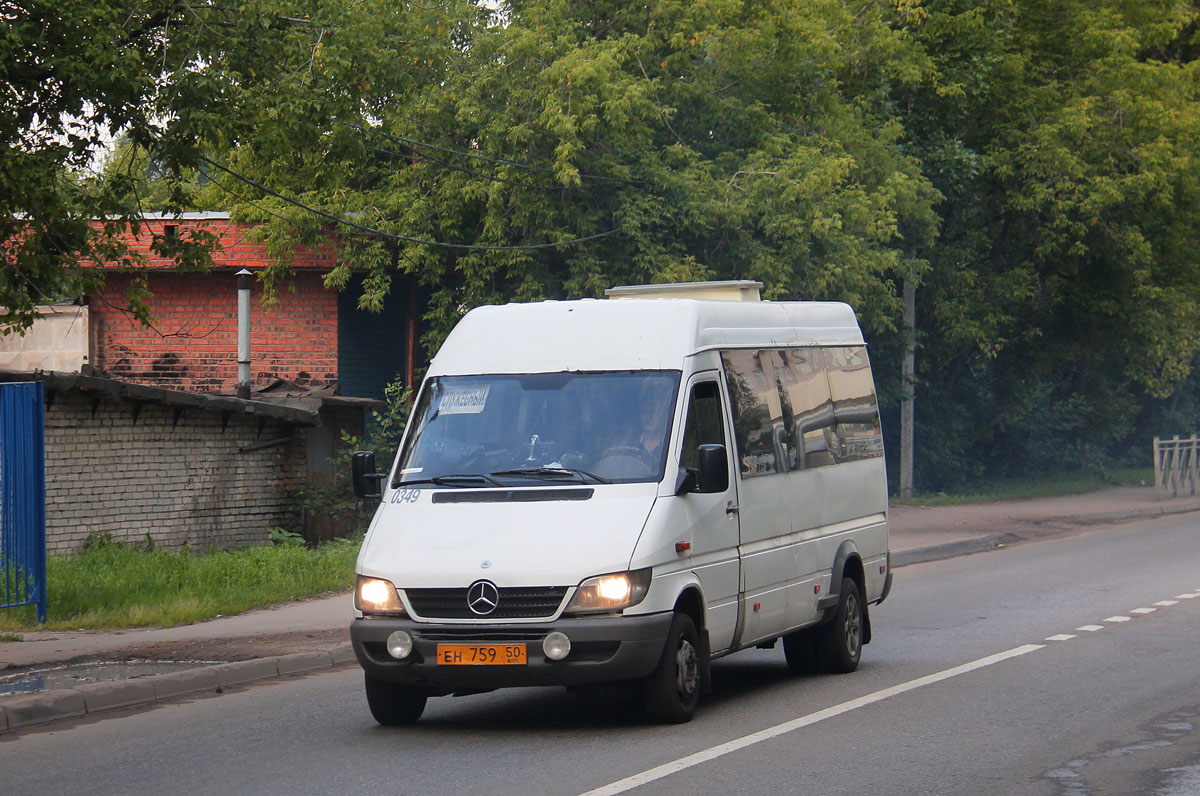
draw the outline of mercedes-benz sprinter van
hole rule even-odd
[[[354,455],[354,483],[359,495],[382,498],[358,558],[352,642],[363,669],[370,712],[384,725],[416,721],[430,696],[479,692],[502,687],[630,682],[640,689],[649,716],[659,722],[689,721],[715,658],[782,639],[786,662],[795,671],[853,672],[871,635],[868,606],[884,600],[891,587],[885,466],[876,396],[863,337],[850,306],[834,303],[649,297],[709,294],[725,284],[626,289],[627,298],[486,306],[468,312],[429,365],[391,472],[378,474],[369,451]]]

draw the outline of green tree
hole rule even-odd
[[[339,234],[339,263],[328,284],[344,286],[353,267],[370,272],[360,304],[374,307],[396,272],[416,275],[432,289],[429,344],[436,344],[466,308],[488,302],[599,295],[611,284],[714,278],[760,278],[769,297],[846,299],[859,307],[869,329],[891,329],[898,312],[892,280],[899,273],[916,273],[938,222],[930,207],[937,197],[916,160],[904,153],[889,86],[922,80],[930,61],[898,28],[893,12],[871,3],[756,3],[675,1],[634,8],[622,3],[510,3],[495,16],[470,3],[423,7],[386,4],[368,14],[348,13],[343,4],[309,3],[306,26],[284,30],[269,48],[276,62],[267,70],[253,51],[230,52],[221,67],[240,76],[219,115],[238,120],[214,146],[227,173],[211,172],[242,218],[263,221],[261,233],[281,259],[266,281],[286,280],[288,251]]]
[[[68,0],[57,2],[0,0],[4,30],[0,37],[0,74],[3,80],[4,110],[0,115],[0,238],[5,242],[5,268],[0,270],[0,331],[28,326],[36,304],[86,292],[97,285],[98,275],[79,264],[104,261],[136,265],[123,235],[139,231],[140,210],[128,179],[88,180],[87,172],[109,135],[119,131],[138,147],[154,146],[162,162],[172,169],[189,163],[194,135],[188,123],[187,108],[207,102],[204,93],[181,94],[173,90],[176,76],[190,74],[207,50],[210,29],[203,17],[218,13],[175,0],[150,0],[133,5],[107,0]],[[184,266],[204,265],[212,240],[206,235],[175,238],[154,237],[150,247],[159,255],[176,258]],[[135,284],[129,302],[140,317],[147,318]]]
[[[1197,360],[1200,281],[1195,255],[1200,111],[1195,53],[1196,7],[1189,2],[995,3],[930,2],[906,17],[906,28],[935,62],[933,82],[900,92],[909,147],[946,200],[936,208],[944,223],[921,297],[922,380],[918,408],[926,486],[945,484],[965,474],[999,474],[1042,469],[1084,467],[1100,469],[1131,445],[1148,448],[1148,430],[1166,398],[1185,386]]]

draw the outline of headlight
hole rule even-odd
[[[609,574],[590,578],[581,583],[565,611],[569,614],[598,613],[609,613],[619,611],[640,603],[645,597],[651,581],[651,569],[644,569],[630,572]]]
[[[404,608],[392,583],[386,580],[359,575],[355,591],[354,604],[356,609],[366,614],[404,614]]]

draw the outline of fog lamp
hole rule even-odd
[[[570,651],[571,645],[570,639],[563,633],[558,631],[553,631],[546,636],[543,641],[543,649],[545,656],[551,660],[557,661],[566,658]]]
[[[403,659],[409,656],[413,649],[413,640],[411,636],[408,632],[401,630],[392,632],[388,637],[386,644],[388,652],[393,658],[399,659]]]

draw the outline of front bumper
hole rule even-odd
[[[405,618],[367,616],[353,620],[350,630],[354,651],[365,672],[378,680],[413,685],[440,691],[450,691],[520,686],[579,685],[635,679],[652,673],[663,652],[672,617],[670,613],[641,616],[621,616],[579,619],[562,619],[542,624],[488,624],[472,625],[418,622]],[[526,643],[527,664],[508,666],[439,666],[436,662],[437,643]],[[542,651],[542,640],[552,631],[564,632],[571,640],[571,653],[562,661],[547,660]],[[404,660],[393,659],[386,650],[386,639],[395,630],[404,630],[414,638],[414,651]]]

